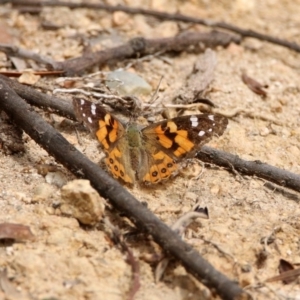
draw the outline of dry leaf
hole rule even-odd
[[[263,85],[258,82],[254,79],[250,77],[243,71],[241,76],[242,80],[249,88],[251,90],[255,93],[262,96],[262,97],[266,97],[267,95],[267,93],[262,89],[268,87],[267,85]]]
[[[279,266],[278,265],[279,273],[283,275],[288,271],[294,270],[294,265],[289,262],[283,259],[280,259]],[[286,284],[290,283],[296,279],[297,277],[297,276],[293,278],[287,278],[283,280],[282,280],[284,284]]]
[[[294,266],[286,260],[280,259],[279,265],[278,267],[280,275],[275,276],[270,278],[265,281],[268,282],[272,282],[282,280],[282,281],[284,284],[288,284],[294,281],[299,277],[300,273],[300,268],[296,269],[294,269]]]
[[[27,226],[19,224],[5,223],[1,223],[0,226],[0,239],[5,239],[24,240],[33,240],[34,238],[34,236],[31,231],[29,226]]]

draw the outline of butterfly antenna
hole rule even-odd
[[[157,93],[158,95],[159,88],[163,78],[163,76],[161,76],[160,80],[154,93],[149,102],[149,104],[153,104],[153,103],[156,99]]]

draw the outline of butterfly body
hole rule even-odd
[[[219,115],[207,114],[177,117],[172,119],[166,120],[141,128],[138,124],[133,122],[123,125],[118,119],[98,105],[83,99],[74,98],[73,103],[76,115],[79,121],[82,121],[96,136],[106,155],[105,162],[109,170],[114,177],[122,179],[126,183],[133,184],[137,182],[148,184],[155,183],[167,179],[178,171],[178,164],[182,159],[193,156],[197,150],[199,150],[203,144],[209,141],[213,135],[219,135],[223,134],[228,122],[226,118]]]

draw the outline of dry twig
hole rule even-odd
[[[90,53],[86,53],[79,57],[67,60],[63,62],[56,62],[52,67],[56,70],[63,70],[68,74],[72,75],[81,73],[87,69],[97,65],[101,66],[107,64],[108,61],[119,61],[127,58],[138,57],[153,54],[160,52],[177,51],[175,52],[185,51],[192,47],[210,48],[214,48],[217,46],[228,46],[231,42],[240,43],[239,37],[228,34],[224,32],[212,31],[207,33],[199,32],[186,32],[170,38],[150,39],[146,39],[141,37],[132,39],[126,44],[116,47]]]
[[[55,64],[55,61],[48,57],[43,56],[35,52],[28,50],[20,48],[19,47],[7,44],[0,44],[0,51],[5,53],[9,56],[19,57],[27,59],[31,59],[39,63],[41,63],[47,65],[51,65]]]
[[[280,275],[275,276],[267,279],[265,282],[272,282],[281,280],[284,284],[288,284],[296,280],[300,275],[300,268],[294,268],[293,264],[283,259],[280,259],[278,268],[279,270]]]
[[[65,100],[67,99],[58,98],[41,93],[29,86],[23,85],[18,82],[14,80],[10,80],[10,79],[0,74],[0,81],[5,81],[9,86],[11,88],[20,96],[25,99],[30,103],[35,106],[42,108],[51,110],[56,112],[56,113],[74,120],[76,120],[73,110],[73,105],[72,107],[71,101]]]

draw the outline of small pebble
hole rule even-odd
[[[260,135],[262,136],[266,136],[270,134],[270,130],[266,127],[262,128],[260,131]]]
[[[65,175],[61,172],[57,171],[58,172],[49,172],[45,177],[46,182],[50,184],[55,185],[58,187],[62,187],[63,186],[67,183],[67,179]]]

